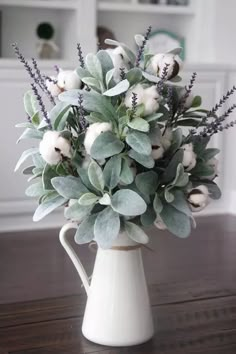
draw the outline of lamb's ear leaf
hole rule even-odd
[[[146,155],[150,155],[151,153],[152,148],[151,147],[151,142],[149,138],[146,134],[137,131],[133,131],[127,135],[126,140],[127,144],[134,150],[138,153],[141,154]]]
[[[55,196],[53,193],[53,197],[48,199],[40,204],[37,208],[34,214],[33,219],[35,222],[39,221],[49,214],[50,213],[59,207],[63,205],[67,202],[67,199],[64,198],[58,195]]]
[[[94,238],[94,226],[96,219],[97,215],[90,215],[84,220],[82,222],[79,226],[76,232],[75,237],[75,242],[78,244],[84,244],[89,242],[93,240]]]
[[[117,84],[117,85],[108,90],[103,93],[104,96],[112,97],[117,96],[127,91],[130,85],[128,80],[126,79],[121,81]]]
[[[137,68],[133,68],[129,70],[126,74],[126,79],[129,81],[130,85],[131,86],[132,86],[138,83],[142,80],[142,73],[141,69]]]
[[[105,42],[107,44],[113,46],[120,46],[124,51],[129,59],[131,63],[132,64],[134,65],[136,59],[136,55],[123,43],[119,42],[115,40],[110,39],[106,39]]]
[[[79,177],[67,176],[65,177],[54,177],[51,181],[52,185],[57,192],[63,197],[67,199],[79,199],[83,194],[88,192],[87,188],[84,186]]]
[[[104,189],[105,183],[102,169],[101,168],[95,161],[92,161],[89,166],[88,171],[88,175],[90,183],[99,191],[103,191]]]
[[[150,156],[144,155],[137,152],[132,149],[128,152],[128,156],[137,162],[145,167],[150,169],[154,167],[155,163],[154,159]]]
[[[158,176],[156,172],[152,171],[147,171],[149,172],[144,172],[137,175],[135,179],[135,183],[140,192],[146,195],[150,195],[155,194],[158,184]]]
[[[93,158],[98,160],[101,159],[107,158],[120,153],[123,149],[124,147],[124,143],[117,138],[112,132],[107,131],[105,132],[100,134],[96,139],[93,144],[91,148],[91,155]]]
[[[110,56],[107,52],[106,50],[99,50],[96,55],[99,60],[101,64],[103,73],[103,77],[106,77],[106,74],[113,69],[114,69],[114,66],[112,60]]]
[[[117,237],[119,233],[120,229],[120,221],[119,214],[114,211],[111,207],[106,207],[105,209],[98,214],[95,223],[94,227],[94,231],[95,239],[99,246],[104,249],[107,249],[111,247],[113,242]]]
[[[182,163],[183,159],[183,155],[184,153],[183,149],[179,149],[174,155],[171,160],[164,172],[162,178],[163,183],[168,183],[172,181],[173,181],[176,176],[176,173],[178,165]]]
[[[17,163],[14,171],[17,171],[26,160],[31,156],[38,153],[39,151],[39,149],[37,148],[31,148],[29,149],[24,151],[21,156]]]
[[[105,181],[106,186],[111,189],[115,188],[119,182],[120,178],[121,168],[121,157],[117,155],[112,157],[111,157],[104,167],[103,173]]]
[[[128,236],[134,241],[138,243],[145,244],[147,244],[149,240],[148,236],[146,234],[140,227],[133,223],[128,221],[126,221],[125,224],[125,230]]]
[[[191,221],[190,217],[176,209],[171,204],[165,203],[162,210],[160,214],[161,218],[166,226],[170,232],[177,236],[181,238],[185,238],[189,236],[191,232]]]
[[[119,190],[112,196],[111,201],[111,205],[114,211],[115,211],[120,214],[127,216],[134,216],[143,214],[146,211],[147,207],[145,201],[141,198],[139,194],[131,190],[127,189],[121,189],[123,190]]]
[[[103,74],[102,67],[101,63],[99,59],[95,54],[90,53],[86,55],[85,61],[86,67],[87,69],[93,77],[99,81],[103,81]]]
[[[86,217],[90,214],[91,210],[92,210],[93,206],[82,206],[77,202],[79,201],[75,201],[75,203],[65,208],[64,213],[65,218],[78,221],[79,222],[80,222]]]

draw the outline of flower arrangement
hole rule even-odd
[[[182,86],[179,74],[182,67],[182,62],[179,56],[182,48],[177,48],[167,53],[157,54],[149,53],[147,42],[151,31],[149,27],[145,36],[136,34],[135,39],[139,52],[135,55],[125,44],[112,40],[106,40],[107,44],[114,46],[115,50],[100,50],[95,54],[88,54],[84,60],[80,44],[78,48],[79,67],[74,71],[65,71],[57,68],[57,74],[53,77],[46,77],[41,74],[36,61],[32,59],[32,65],[27,62],[17,46],[13,45],[16,54],[25,67],[32,80],[31,89],[24,95],[24,104],[28,120],[16,126],[26,128],[18,141],[28,138],[40,140],[36,147],[24,151],[16,166],[17,171],[27,159],[32,159],[32,164],[24,169],[23,173],[30,176],[29,181],[36,181],[26,189],[26,196],[38,198],[39,204],[33,217],[34,221],[38,221],[59,207],[63,206],[66,219],[73,220],[79,224],[74,239],[80,244],[95,240],[101,248],[109,248],[121,230],[125,230],[130,238],[139,243],[147,244],[148,238],[143,229],[154,224],[159,229],[167,229],[174,235],[184,238],[189,235],[194,224],[193,213],[206,207],[212,199],[220,199],[221,193],[214,180],[218,173],[216,156],[220,150],[207,147],[213,135],[233,126],[236,122],[224,123],[236,106],[230,107],[225,113],[218,115],[219,109],[235,91],[235,86],[210,110],[201,109],[201,97],[192,95],[192,91],[196,78],[196,72],[192,76],[188,86]],[[47,110],[40,92],[49,99],[53,109]]]

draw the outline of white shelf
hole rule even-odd
[[[0,0],[0,6],[9,6],[20,7],[41,8],[61,9],[65,9],[71,10],[76,9],[78,6],[78,1],[76,0]]]
[[[104,1],[100,1],[98,4],[98,10],[103,11],[125,12],[142,13],[155,14],[178,15],[189,15],[193,16],[195,14],[194,9],[190,6],[183,6],[163,5],[141,4],[137,4],[117,3],[119,2],[113,3]]]

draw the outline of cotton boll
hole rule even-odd
[[[108,52],[112,60],[114,67],[115,70],[113,76],[113,77],[116,83],[117,82],[121,81],[121,77],[120,76],[121,72],[120,69],[124,69],[125,73],[126,72],[130,69],[130,61],[128,57],[122,47],[119,46],[112,50],[108,50]]]
[[[160,230],[166,230],[167,228],[160,216],[158,216],[154,222],[154,226],[158,228]]]
[[[191,209],[193,211],[200,211],[206,207],[209,203],[210,199],[209,198],[209,192],[207,187],[203,185],[201,185],[197,187],[192,189],[189,193],[187,198]]]
[[[90,155],[91,149],[92,146],[97,137],[102,133],[108,131],[112,131],[112,124],[110,123],[94,123],[88,127],[86,133],[85,137],[84,142],[85,149],[87,154]]]
[[[193,104],[194,98],[195,96],[191,93],[190,93],[185,101],[184,106],[184,107],[186,110],[190,108],[191,108],[192,104]],[[186,94],[186,89],[185,88],[181,89],[181,90],[179,95],[180,99]]]
[[[182,148],[184,151],[183,157],[183,161],[182,163],[183,165],[186,169],[186,171],[190,171],[192,169],[196,166],[196,155],[193,150],[193,145],[191,142],[190,144],[186,144],[182,146]]]
[[[77,75],[76,71],[68,70],[60,70],[57,80],[58,82],[58,86],[63,90],[79,89],[81,86],[81,81],[78,75]]]
[[[155,73],[161,78],[164,74],[164,70],[167,64],[168,64],[166,79],[171,79],[178,75],[179,72],[182,66],[182,61],[178,55],[170,54],[172,53],[168,53],[166,54],[157,54],[157,58],[155,55],[152,59],[152,67]]]
[[[138,106],[144,102],[144,89],[141,84],[137,84],[131,88],[126,92],[125,100],[124,102],[126,107],[131,108],[132,108],[132,100],[133,94],[134,92],[137,96],[137,98],[136,101]]]
[[[152,149],[151,156],[152,156],[154,160],[158,160],[162,158],[164,154],[164,148],[160,145],[152,145]]]
[[[42,140],[40,143],[39,147],[39,151],[42,157],[47,163],[51,165],[55,165],[59,163],[62,159],[66,157],[69,158],[71,157],[71,151],[70,153],[71,147],[70,142],[66,139],[60,136],[60,132],[54,131],[47,131],[44,135]]]
[[[58,96],[62,91],[61,89],[56,82],[57,82],[57,79],[55,77],[51,77],[51,80],[49,80],[47,79],[45,83],[46,83],[46,86],[48,90],[51,94],[54,97],[58,97]]]
[[[143,101],[144,105],[144,116],[150,115],[156,112],[159,108],[159,103],[160,97],[159,93],[158,93],[155,85],[151,86],[151,87],[144,89]]]

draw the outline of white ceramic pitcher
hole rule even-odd
[[[150,304],[144,271],[142,259],[141,249],[138,244],[127,237],[126,233],[120,233],[117,239],[113,244],[112,249],[104,250],[98,247],[91,283],[89,285],[89,279],[77,255],[67,239],[66,234],[69,229],[77,228],[77,224],[69,223],[62,227],[60,234],[60,241],[71,259],[79,274],[85,288],[88,297],[83,321],[82,330],[83,335],[91,341],[99,344],[111,346],[127,346],[140,344],[149,340],[153,335],[153,324]]]

